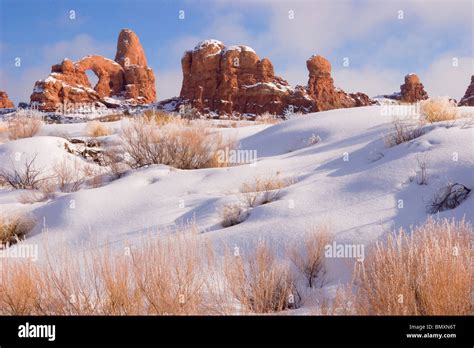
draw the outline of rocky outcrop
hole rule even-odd
[[[471,82],[466,91],[464,96],[463,97],[460,101],[458,105],[461,106],[474,106],[474,75],[472,75],[471,78]]]
[[[334,82],[331,76],[331,65],[329,61],[322,56],[314,55],[308,59],[306,63],[309,74],[309,79],[307,89],[310,98],[314,101],[312,109],[314,112],[341,108],[345,108],[369,105],[374,103],[368,96],[360,92],[351,94],[349,94],[334,86]]]
[[[89,55],[76,62],[66,59],[60,64],[53,65],[49,77],[44,80],[37,81],[30,99],[32,104],[36,104],[41,111],[56,111],[60,108],[64,108],[67,104],[79,107],[92,104],[98,106],[114,106],[122,102],[133,104],[141,104],[150,103],[156,100],[155,79],[153,72],[147,65],[143,49],[135,33],[128,29],[123,29],[120,34],[117,45],[116,62],[98,55]],[[92,88],[85,71],[92,70],[98,78],[97,84]]]
[[[200,43],[191,51],[186,51],[182,59],[183,81],[180,97],[182,101],[191,103],[198,110],[204,112],[213,112],[230,114],[234,112],[252,114],[259,114],[265,112],[281,114],[294,98],[294,106],[296,110],[310,107],[310,100],[300,96],[299,92],[292,89],[284,79],[275,75],[272,63],[266,58],[260,59],[252,49],[246,46],[234,46],[226,47],[222,42],[215,40],[207,40]]]
[[[306,112],[327,110],[342,107],[368,105],[372,102],[369,97],[361,93],[352,95],[343,92],[334,88],[330,72],[331,68],[329,62],[321,57],[312,57],[307,64],[310,76],[307,88],[299,86],[292,88],[284,78],[274,75],[274,69],[270,60],[266,58],[260,59],[252,48],[245,46],[234,46],[226,47],[222,42],[215,40],[207,40],[199,43],[192,51],[186,51],[182,59],[183,81],[180,97],[181,101],[189,103],[201,112],[215,112],[221,114],[260,114],[266,112],[274,114],[282,114],[289,110],[295,112]]]
[[[419,101],[428,99],[428,95],[424,88],[423,84],[420,81],[419,77],[415,73],[411,73],[405,76],[405,83],[399,87],[401,92],[383,96],[390,99],[398,100],[402,102],[409,103],[415,103]]]
[[[9,98],[6,92],[4,91],[0,91],[0,109],[6,108],[7,109],[16,107],[14,105],[14,104]]]
[[[417,75],[412,73],[405,76],[405,83],[400,86],[401,90],[400,95],[401,93],[401,102],[407,102],[411,103],[419,101],[428,99],[428,95],[424,89],[424,87]]]

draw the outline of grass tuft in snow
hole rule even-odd
[[[31,231],[35,224],[35,220],[31,216],[27,215],[16,214],[12,215],[0,215],[0,250],[6,245],[11,245],[16,243],[25,237],[27,233]]]
[[[423,120],[429,123],[438,122],[442,121],[455,120],[459,117],[459,113],[456,104],[446,97],[439,97],[435,98],[431,98],[427,100],[420,102],[420,110]]]

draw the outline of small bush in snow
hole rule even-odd
[[[155,164],[163,164],[172,166],[181,169],[193,169],[219,167],[223,167],[229,164],[222,161],[219,154],[226,150],[235,148],[235,144],[230,140],[224,140],[221,134],[213,132],[209,129],[200,125],[192,126],[173,125],[167,128],[161,128],[144,120],[140,119],[131,121],[129,125],[124,128],[122,136],[124,152],[126,152],[128,157],[127,164],[132,168],[137,168],[148,165]]]
[[[316,277],[322,273],[324,265],[325,255],[325,248],[331,241],[329,230],[327,227],[313,228],[304,238],[302,245],[292,246],[289,250],[289,258],[299,271],[304,275],[307,280],[309,286],[311,289],[314,285]]]
[[[52,168],[58,187],[61,192],[75,192],[79,190],[86,180],[85,166],[76,158],[72,162],[64,159],[55,163]]]
[[[0,249],[4,248],[7,244],[10,245],[17,243],[20,240],[25,237],[27,233],[31,231],[35,224],[35,220],[31,216],[25,215],[12,215],[14,216],[0,215]]]
[[[97,137],[106,136],[112,134],[112,132],[110,128],[101,122],[99,121],[92,121],[87,123],[86,128],[86,134],[91,137]]]
[[[36,155],[30,159],[26,159],[21,164],[17,165],[15,162],[17,161],[11,161],[11,168],[9,169],[6,168],[0,169],[0,180],[15,189],[39,189],[41,182],[45,179],[40,169],[36,168],[35,162],[37,157]]]
[[[422,117],[422,119],[430,123],[457,119],[459,117],[459,113],[456,104],[446,97],[438,97],[436,98],[431,98],[425,101],[420,101],[420,110]]]
[[[448,185],[440,189],[436,194],[429,204],[427,209],[429,214],[435,214],[441,211],[450,210],[455,208],[461,204],[469,196],[471,189],[467,188],[465,185],[457,183],[449,183]]]
[[[355,278],[358,289],[354,297],[348,300],[353,301],[355,314],[382,315],[467,315],[472,314],[471,293],[471,276],[472,272],[470,239],[474,233],[471,226],[463,220],[458,222],[445,220],[437,221],[429,218],[426,223],[415,228],[410,234],[401,229],[398,233],[390,234],[385,242],[378,242],[374,250],[364,261],[364,266],[356,268]]]
[[[321,140],[321,139],[319,135],[315,135],[314,132],[308,140],[307,145],[307,146],[311,146],[316,144],[322,141]]]
[[[419,137],[424,134],[423,128],[418,124],[414,124],[410,122],[397,119],[392,122],[392,131],[386,136],[385,140],[386,146],[390,147],[398,145],[412,140]]]
[[[43,122],[40,116],[32,113],[30,114],[23,112],[18,112],[15,117],[7,121],[8,136],[10,140],[16,140],[16,139],[32,137],[38,133],[42,126]]]
[[[255,121],[255,123],[260,124],[276,124],[281,122],[281,119],[275,115],[268,112],[266,112],[262,114],[256,116]]]
[[[418,167],[418,171],[416,172],[416,176],[417,184],[420,185],[426,185],[428,184],[428,180],[427,163],[426,159],[418,157],[417,160]]]
[[[281,193],[280,190],[293,184],[294,180],[290,178],[286,178],[282,177],[278,174],[266,177],[255,177],[252,181],[244,183],[240,186],[241,200],[249,207],[253,207],[275,201],[279,199]]]
[[[231,204],[227,204],[222,207],[219,213],[221,217],[221,223],[223,227],[229,227],[240,223],[244,221],[248,215],[248,213],[242,205],[235,203]]]
[[[273,252],[266,243],[260,242],[256,247],[255,251],[250,254],[245,260],[242,256],[228,253],[225,258],[224,271],[228,286],[233,296],[238,300],[245,310],[254,313],[266,313],[279,312],[287,309],[298,308],[301,302],[301,297],[297,290],[289,268],[277,263]]]

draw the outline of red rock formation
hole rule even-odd
[[[14,104],[9,98],[6,92],[4,91],[0,91],[0,108],[7,108],[7,109],[16,107],[14,105]]]
[[[331,65],[328,60],[321,56],[313,56],[306,62],[309,73],[309,79],[307,88],[309,96],[314,100],[313,108],[312,111],[321,111],[335,109],[369,105],[373,104],[372,100],[366,95],[362,93],[348,94],[334,86],[334,82],[331,76]]]
[[[104,105],[113,106],[117,102],[109,98],[124,99],[129,103],[136,104],[150,103],[156,100],[155,81],[153,71],[146,64],[146,60],[143,49],[136,35],[128,29],[123,29],[119,35],[116,58],[117,62],[97,55],[89,55],[76,62],[66,59],[60,64],[53,65],[50,76],[44,80],[37,81],[30,99],[32,103],[37,104],[40,110],[49,111],[55,111],[67,104],[78,105],[83,104]],[[98,76],[98,83],[92,88],[86,74],[89,69]]]
[[[460,106],[474,106],[474,75],[472,75],[471,78],[471,82],[467,89],[465,94],[458,104]]]
[[[226,47],[222,42],[215,40],[207,40],[198,44],[193,51],[187,51],[182,58],[183,82],[180,97],[182,101],[189,102],[200,111],[211,111],[228,114],[235,112],[241,113],[256,114],[267,112],[278,114],[283,114],[286,110],[291,109],[296,112],[322,111],[336,108],[368,105],[372,103],[369,97],[361,93],[349,94],[335,88],[330,74],[331,66],[327,60],[319,56],[313,57],[306,63],[311,76],[307,88],[299,87],[293,88],[283,79],[275,75],[272,63],[266,58],[260,59],[251,48],[244,46],[236,46]]]
[[[147,66],[147,62],[145,54],[137,35],[132,31],[128,29],[124,29],[120,32],[117,44],[117,49],[115,59],[116,62],[123,66],[132,65]]]
[[[180,98],[189,102],[200,111],[211,111],[229,114],[233,112],[255,114],[266,112],[281,114],[291,103],[296,111],[311,107],[311,100],[301,97],[301,91],[297,92],[289,86],[286,81],[275,75],[272,63],[266,58],[260,59],[252,49],[246,46],[235,46],[225,47],[222,42],[215,40],[207,40],[198,44],[193,51],[187,51],[182,58],[183,81]]]
[[[412,73],[405,76],[405,83],[400,86],[401,90],[401,96],[400,100],[403,102],[413,103],[422,100],[428,99],[428,95],[424,89],[424,87],[417,75]]]

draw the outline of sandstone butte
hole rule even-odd
[[[460,101],[458,105],[461,106],[474,106],[474,75],[472,75],[471,78],[471,82],[466,91],[464,96],[463,97]]]
[[[5,108],[7,109],[16,107],[14,105],[14,104],[9,98],[6,92],[0,90],[0,108]]]
[[[76,62],[66,58],[60,63],[52,66],[50,75],[44,80],[40,80],[35,83],[34,89],[30,98],[31,104],[37,106],[40,111],[56,111],[68,104],[79,106],[84,105],[88,107],[105,105],[111,108],[122,102],[134,105],[151,103],[156,100],[155,77],[151,68],[147,66],[147,62],[144,51],[136,34],[128,29],[122,29],[119,35],[115,61],[98,55],[89,55]],[[87,77],[86,71],[92,70],[98,78],[96,86],[92,87]]]
[[[400,86],[400,93],[395,93],[391,95],[384,96],[391,99],[399,100],[403,102],[410,103],[414,103],[419,101],[428,99],[428,95],[424,88],[423,84],[420,81],[419,77],[415,73],[410,73],[405,76],[405,83]]]
[[[182,59],[183,81],[180,96],[180,103],[189,103],[201,112],[234,113],[260,114],[264,112],[282,115],[287,109],[296,112],[310,112],[374,104],[372,100],[366,95],[362,93],[349,94],[335,87],[331,75],[331,66],[328,60],[320,56],[313,56],[306,62],[309,73],[308,85],[292,88],[286,80],[274,74],[274,69],[270,60],[266,58],[260,59],[252,48],[245,46],[225,46],[222,42],[215,40],[207,40],[200,42],[192,51],[186,51]]]

